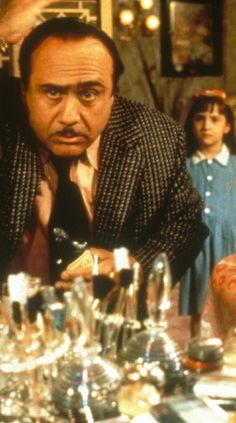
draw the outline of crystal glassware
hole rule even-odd
[[[100,355],[101,347],[95,340],[95,330],[93,310],[92,306],[94,299],[88,291],[85,283],[82,278],[77,278],[74,283],[74,286],[70,295],[66,295],[66,316],[65,327],[70,327],[71,331],[72,344],[68,354],[63,358],[59,367],[57,375],[53,382],[52,395],[54,403],[61,416],[68,417],[71,421],[80,422],[91,422],[108,418],[114,418],[119,416],[119,410],[117,406],[116,396],[122,377],[122,371],[118,366],[106,359]]]
[[[166,377],[166,391],[173,389],[175,385],[182,381],[184,374],[182,359],[183,352],[179,345],[168,333],[167,317],[166,313],[170,306],[170,294],[172,286],[171,275],[170,269],[167,257],[165,253],[160,253],[154,261],[147,285],[147,303],[148,317],[144,322],[144,329],[138,333],[128,341],[126,346],[120,352],[118,361],[122,363],[127,362],[134,363],[141,359],[145,363],[151,363],[156,362],[156,366],[160,366],[165,371]]]
[[[70,340],[66,334],[58,330],[54,324],[53,307],[56,303],[55,299],[50,302],[47,293],[48,287],[44,288],[38,278],[33,278],[28,275],[22,273],[15,275],[10,275],[8,279],[8,288],[1,304],[0,315],[0,329],[1,333],[0,340],[0,415],[4,422],[16,418],[20,421],[44,421],[51,422],[60,421],[52,414],[51,403],[51,375],[57,365],[58,359],[66,353],[70,344]]]

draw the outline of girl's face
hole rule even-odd
[[[214,105],[213,108],[203,112],[199,112],[194,114],[193,121],[193,131],[196,138],[198,142],[200,150],[215,149],[216,153],[220,151],[222,146],[224,134],[227,134],[230,130],[230,124],[228,123],[224,114],[220,114],[219,111],[218,105]]]

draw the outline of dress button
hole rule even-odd
[[[204,210],[205,215],[206,214],[209,214],[211,210],[209,209],[211,208],[206,207]]]
[[[208,164],[212,164],[213,160],[212,159],[208,159],[207,162]]]
[[[213,176],[211,175],[207,175],[207,179],[208,181],[212,181],[213,180]]]
[[[205,194],[206,198],[207,197],[211,196],[211,192],[210,191],[206,191]]]

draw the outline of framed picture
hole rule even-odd
[[[65,1],[59,1],[46,8],[43,14],[43,19],[48,19],[52,17],[59,16],[76,16],[80,19],[98,26],[101,28],[111,36],[112,36],[112,0],[81,0],[79,1],[67,0]]]
[[[162,76],[184,77],[185,76],[215,76],[222,74],[222,41],[221,37],[222,31],[222,0],[162,0],[161,5],[161,68]]]

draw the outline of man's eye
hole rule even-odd
[[[47,95],[49,99],[51,99],[55,100],[60,98],[61,94],[58,90],[54,89],[48,89],[46,92]]]
[[[86,101],[93,101],[95,98],[97,94],[94,90],[85,90],[87,91],[83,91],[79,93],[79,96]]]

